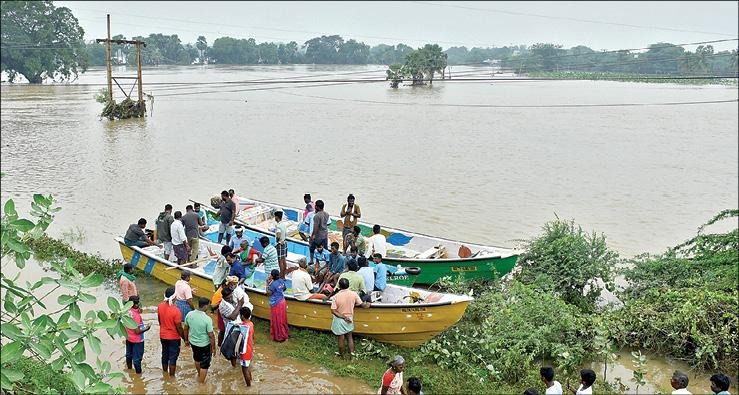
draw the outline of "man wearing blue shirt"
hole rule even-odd
[[[372,256],[374,264],[373,269],[376,275],[375,284],[375,291],[382,291],[386,288],[387,282],[387,278],[388,272],[393,273],[397,272],[397,268],[393,266],[389,266],[385,265],[382,261],[382,254],[376,253]]]
[[[330,246],[331,248],[331,252],[329,255],[329,268],[327,273],[325,277],[325,282],[330,283],[336,283],[340,274],[345,271],[346,267],[346,258],[343,254],[339,253],[339,242],[332,242]]]
[[[226,261],[228,262],[231,267],[229,274],[229,276],[235,276],[239,278],[239,284],[243,283],[245,279],[245,272],[244,267],[241,261],[237,255],[232,253],[227,253],[226,257]]]
[[[244,228],[239,225],[235,225],[235,235],[231,238],[230,245],[233,251],[239,251],[241,248],[241,244],[244,240],[248,241],[248,245],[252,245],[252,241],[248,237],[244,235]]]
[[[328,272],[329,266],[330,255],[329,251],[325,250],[322,245],[317,245],[313,255],[311,261],[315,261],[315,264],[309,264],[308,272],[315,276],[316,282],[322,283],[326,273]]]

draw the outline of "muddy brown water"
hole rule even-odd
[[[385,83],[359,84],[297,88],[292,84],[206,87],[145,85],[149,82],[197,82],[278,78],[385,78],[381,66],[207,66],[144,69],[144,90],[155,95],[153,112],[149,118],[112,122],[97,118],[102,106],[91,98],[100,86],[0,86],[0,168],[3,174],[0,199],[15,198],[22,212],[33,193],[52,193],[63,208],[51,229],[52,236],[74,239],[78,248],[110,258],[121,257],[114,239],[141,216],[153,221],[166,202],[182,211],[190,198],[205,200],[223,189],[234,188],[239,195],[299,207],[305,191],[326,202],[329,213],[335,214],[348,193],[354,193],[367,220],[430,234],[485,244],[510,246],[539,232],[541,224],[555,217],[575,219],[586,228],[605,233],[611,246],[625,256],[661,251],[692,236],[698,226],[722,209],[734,207],[739,199],[738,111],[736,103],[672,106],[562,108],[491,108],[446,106],[462,104],[492,104],[515,105],[646,103],[736,99],[737,87],[580,81],[558,82],[434,83],[433,87],[389,89]],[[360,392],[373,390],[351,380],[337,379],[320,368],[277,357],[270,349],[258,349],[253,392]],[[163,380],[158,365],[158,341],[148,341],[142,378],[126,377],[126,387],[135,392],[243,392],[241,374],[226,364],[216,364],[205,387],[196,385],[187,350],[180,358],[186,362],[175,381]],[[668,391],[672,370],[691,370],[680,362],[650,355],[648,378],[650,390]],[[165,286],[155,280],[141,278],[145,318],[156,325],[154,309]],[[628,383],[632,373],[627,351],[609,375]],[[106,358],[123,365],[123,345],[108,341]],[[81,77],[78,83],[104,83],[104,70],[93,69]],[[707,375],[690,376],[693,393],[707,392]],[[216,90],[211,94],[171,96],[166,94]],[[100,287],[96,295],[116,294],[118,290]]]

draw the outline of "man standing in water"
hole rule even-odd
[[[349,194],[347,198],[347,203],[342,206],[341,210],[340,215],[343,219],[342,240],[345,241],[348,234],[353,231],[353,227],[357,225],[357,221],[361,216],[361,211],[359,205],[355,203],[355,198],[353,194]]]
[[[158,305],[157,312],[160,329],[160,340],[162,347],[162,355],[161,359],[163,371],[173,377],[176,371],[176,363],[180,353],[181,342],[181,338],[185,338],[181,323],[182,319],[181,311],[174,305],[175,297],[175,291],[174,286],[166,289],[163,302]]]
[[[198,382],[202,384],[205,382],[212,358],[216,351],[212,318],[206,314],[205,311],[210,302],[207,298],[200,297],[199,302],[199,308],[187,314],[184,324],[185,343],[186,347],[188,344],[192,347],[193,357],[198,374]]]
[[[279,268],[282,278],[285,278],[286,270],[286,260],[288,249],[286,240],[287,232],[287,221],[283,221],[283,212],[279,211],[274,214],[277,223],[275,231],[276,247]]]
[[[164,246],[164,256],[165,260],[169,260],[170,256],[173,252],[172,237],[171,238],[170,228],[174,220],[171,213],[172,211],[172,204],[166,204],[163,212],[160,213],[155,223],[156,227],[156,237]]]
[[[225,233],[226,245],[230,245],[230,240],[236,214],[236,208],[234,203],[229,194],[229,192],[224,190],[221,194],[222,201],[218,213],[220,217],[220,222],[218,234],[218,243],[222,243]]]

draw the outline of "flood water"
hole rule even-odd
[[[385,82],[306,87],[302,84],[156,85],[146,83],[235,81],[270,79],[385,78],[381,66],[278,66],[218,67],[211,66],[144,69],[144,88],[155,96],[152,112],[148,118],[113,122],[97,118],[102,108],[92,97],[101,86],[1,86],[1,199],[16,198],[16,206],[26,207],[33,193],[52,193],[63,208],[49,232],[56,237],[77,233],[80,249],[116,259],[121,255],[113,239],[142,216],[152,222],[167,202],[182,211],[190,199],[206,200],[223,189],[234,188],[242,196],[299,207],[305,192],[325,201],[328,213],[336,214],[348,193],[354,193],[367,221],[482,244],[513,246],[517,240],[534,236],[545,222],[556,217],[573,218],[586,229],[605,233],[611,246],[626,257],[643,252],[659,252],[694,235],[696,228],[722,209],[735,207],[739,199],[738,112],[736,103],[669,106],[548,108],[481,107],[531,105],[642,103],[736,100],[737,87],[580,81],[556,82],[435,82],[432,87],[402,87],[394,91]],[[300,387],[302,392],[361,392],[368,390],[355,382],[336,379],[317,368],[278,358],[272,351],[259,349],[254,392],[287,392]],[[191,376],[179,376],[176,383],[161,379],[156,344],[146,350],[144,377],[125,382],[131,392],[178,392],[226,393],[243,391],[241,374],[223,363],[213,368],[207,388],[200,388]],[[667,391],[672,370],[688,368],[676,361],[650,359],[650,386]],[[155,280],[141,280],[147,319],[156,325],[154,309],[165,286]],[[104,84],[104,70],[90,70],[77,83]],[[693,393],[706,391],[707,376],[690,376]],[[109,344],[110,358],[123,364],[123,344]],[[623,382],[629,382],[629,356],[622,359]],[[190,355],[184,351],[181,360],[189,362]],[[479,75],[485,70],[472,70],[469,75]],[[198,95],[184,93],[216,91]]]

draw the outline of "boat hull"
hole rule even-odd
[[[515,266],[518,256],[513,254],[508,256],[491,256],[464,258],[436,259],[399,258],[390,256],[383,257],[383,262],[391,266],[417,267],[421,269],[420,273],[414,277],[411,283],[388,281],[399,285],[410,286],[414,284],[430,285],[435,283],[442,277],[473,279],[490,279],[499,278],[509,273]],[[274,234],[265,230],[255,227],[237,219],[235,222],[245,228],[244,234],[252,240],[257,240],[263,236],[268,236],[271,244],[275,243]],[[287,238],[288,251],[308,257],[310,253],[308,243],[296,238]],[[216,211],[207,204],[201,203],[206,210],[209,219],[209,223],[213,224],[218,222],[215,216]],[[217,238],[217,233],[206,234],[206,238],[215,242]],[[290,216],[297,216],[294,209],[282,208]],[[329,230],[337,231],[336,220],[332,220]],[[360,225],[364,232],[368,229],[366,225]],[[259,243],[254,243],[253,247],[260,249]]]
[[[455,323],[461,318],[471,299],[466,299],[450,303],[414,305],[410,304],[394,305],[382,305],[376,304],[369,308],[356,307],[354,320],[355,326],[354,333],[381,341],[406,347],[413,347],[421,344],[434,337]],[[287,295],[287,309],[288,323],[293,326],[325,331],[331,331],[332,315],[329,302],[311,301],[299,301]],[[170,285],[179,280],[183,269],[176,268],[164,270],[174,265],[143,251],[126,245],[118,238],[123,259],[139,269]],[[246,291],[253,306],[253,315],[264,320],[270,320],[270,308],[266,292],[246,287]],[[211,298],[214,292],[212,279],[193,270],[190,282],[196,296]]]

